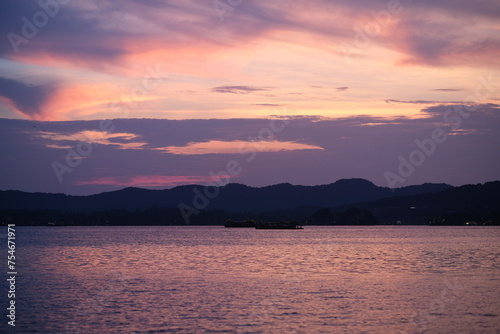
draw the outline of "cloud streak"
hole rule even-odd
[[[389,104],[393,103],[396,104],[436,104],[461,103],[461,101],[441,101],[423,100],[405,101],[393,99],[388,99],[384,101]]]
[[[463,89],[446,88],[441,88],[437,89],[431,89],[431,91],[446,92],[456,92],[463,91]]]
[[[258,87],[242,85],[238,85],[232,86],[228,85],[226,86],[221,86],[215,87],[211,89],[212,92],[221,93],[242,94],[246,94],[255,92],[268,91],[272,90],[274,88],[270,87]]]
[[[112,133],[105,131],[85,130],[79,132],[68,134],[49,132],[41,132],[37,134],[37,136],[50,141],[46,146],[52,148],[57,148],[64,149],[72,147],[67,145],[68,143],[83,142],[91,144],[108,145],[116,146],[121,149],[140,149],[148,143],[142,142],[131,142],[131,140],[139,138],[139,136],[132,133]],[[60,144],[54,144],[51,142],[57,142],[65,144],[67,146],[63,146]]]
[[[204,184],[215,181],[212,176],[196,176],[191,175],[185,176],[159,175],[138,175],[131,177],[110,177],[92,178],[88,180],[82,180],[74,182],[74,185],[79,186],[89,186],[93,185],[102,186],[125,187],[158,188],[166,188],[188,184]]]

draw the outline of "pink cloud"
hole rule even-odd
[[[313,0],[305,2],[282,2],[270,0],[244,1],[227,14],[222,23],[210,2],[190,0],[179,2],[165,1],[160,4],[125,0],[118,6],[111,0],[97,2],[73,2],[63,7],[29,42],[18,45],[19,52],[15,52],[9,42],[0,45],[0,61],[10,59],[27,68],[26,73],[10,76],[28,78],[30,73],[49,68],[60,81],[52,87],[13,86],[13,82],[6,82],[1,102],[9,109],[35,120],[56,120],[128,117],[111,113],[108,106],[134,88],[126,85],[129,81],[139,86],[146,72],[145,67],[159,65],[164,73],[172,73],[172,84],[165,83],[156,93],[148,93],[145,110],[133,110],[133,117],[203,118],[210,117],[255,117],[254,111],[244,106],[265,106],[290,105],[290,110],[305,114],[358,113],[360,108],[374,110],[373,97],[366,97],[367,105],[359,108],[363,101],[350,101],[364,83],[355,82],[366,73],[380,77],[374,70],[383,68],[380,63],[388,60],[389,77],[401,72],[400,67],[418,67],[430,65],[436,67],[498,67],[500,63],[500,40],[498,36],[500,5],[494,1],[479,0],[473,3],[464,0],[422,1],[400,1],[402,10],[388,19],[373,16],[387,9],[388,1]],[[41,9],[36,1],[19,0],[9,3],[5,17],[0,24],[5,30],[21,34],[22,23],[19,18]],[[360,66],[346,69],[342,45],[349,45]],[[367,38],[366,47],[356,45],[356,31],[368,29],[374,35]],[[335,87],[338,98],[319,91],[313,94],[303,87]],[[172,91],[174,84],[194,93],[191,97]],[[247,92],[259,93],[257,98]],[[370,88],[371,92],[384,88]],[[387,95],[375,91],[376,96]],[[234,93],[222,97],[220,93]],[[270,87],[277,88],[267,93]],[[259,116],[268,116],[259,111]]]
[[[168,175],[170,176],[160,175],[136,175],[138,176],[126,177],[108,177],[94,178],[87,180],[83,180],[74,182],[75,185],[102,185],[124,187],[171,187],[184,184],[203,184],[217,182],[227,177],[221,176],[216,179],[214,177],[206,175],[176,176]]]

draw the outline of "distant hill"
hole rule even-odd
[[[43,209],[68,211],[89,212],[107,210],[143,210],[149,208],[176,208],[182,203],[191,207],[212,210],[222,210],[230,212],[257,212],[304,207],[335,207],[348,205],[356,203],[380,200],[398,196],[411,196],[438,192],[454,188],[446,184],[427,184],[405,187],[394,190],[384,187],[379,187],[364,179],[344,179],[328,185],[310,186],[293,185],[286,183],[257,188],[234,183],[218,188],[207,188],[197,185],[187,185],[164,190],[150,190],[135,188],[127,188],[116,191],[87,196],[73,196],[61,194],[35,193],[30,193],[19,191],[0,191],[0,209],[21,209],[38,210]]]
[[[442,191],[391,197],[369,202],[362,202],[350,205],[334,207],[331,212],[347,210],[351,208],[366,209],[373,213],[381,224],[394,224],[399,222],[403,224],[416,224],[429,223],[437,225],[460,225],[467,222],[474,225],[480,221],[488,223],[489,220],[495,220],[497,225],[500,221],[500,181],[495,181],[482,184],[453,187]]]

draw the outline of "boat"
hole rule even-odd
[[[291,222],[287,221],[281,221],[277,222],[261,222],[256,224],[255,227],[257,229],[303,229],[302,225],[294,221]]]
[[[64,223],[60,223],[48,222],[47,226],[50,227],[61,227],[66,226],[68,225]]]
[[[227,228],[254,228],[255,226],[255,222],[254,220],[234,221],[230,219],[227,219],[224,225]]]

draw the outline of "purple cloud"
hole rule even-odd
[[[158,187],[164,182],[182,182],[178,180],[204,180],[225,170],[229,161],[236,161],[242,171],[229,181],[255,186],[262,186],[284,182],[308,185],[330,183],[342,178],[362,177],[380,185],[386,185],[383,172],[397,168],[399,154],[404,156],[416,149],[415,140],[423,140],[430,137],[434,129],[441,128],[449,137],[404,184],[408,185],[429,182],[444,182],[456,185],[500,179],[500,159],[497,153],[500,140],[500,105],[484,104],[471,113],[462,105],[462,110],[471,114],[465,119],[454,106],[445,105],[429,107],[423,110],[424,117],[413,119],[402,117],[391,119],[363,116],[334,119],[303,116],[275,119],[186,120],[182,121],[155,119],[124,119],[110,120],[114,130],[105,134],[110,143],[102,145],[95,141],[88,156],[71,160],[71,154],[86,147],[74,140],[89,132],[98,135],[100,121],[41,122],[0,119],[0,157],[4,163],[0,165],[0,189],[86,194],[121,188],[131,182]],[[239,143],[234,150],[217,149],[210,154],[177,154],[158,149],[168,147],[196,147],[196,143],[210,143],[218,144]],[[251,149],[250,140],[269,140],[271,146],[280,143],[299,143],[304,147],[319,147],[323,149],[305,149],[281,150]],[[66,163],[69,154],[72,172],[63,174],[63,182],[59,182],[52,167],[53,162]],[[112,144],[124,134],[130,139],[125,141],[141,143],[132,147]],[[40,136],[44,129],[49,135]],[[244,143],[243,150],[239,151],[240,143]]]
[[[446,88],[440,88],[438,89],[430,89],[430,91],[449,92],[456,92],[463,91],[463,89]]]
[[[57,89],[55,85],[51,84],[40,85],[28,84],[14,80],[0,77],[0,96],[7,100],[13,107],[32,119],[36,119],[41,117],[43,113],[43,107],[50,97]]]
[[[340,42],[352,42],[355,27],[363,27],[371,13],[376,13],[387,8],[387,1],[362,1],[354,2],[346,0],[335,1],[317,0],[304,3],[284,3],[276,1],[244,1],[231,14],[234,19],[227,19],[221,23],[211,4],[188,0],[181,3],[172,1],[121,1],[119,5],[111,1],[101,1],[78,6],[73,3],[58,6],[57,13],[49,18],[49,22],[38,29],[36,37],[23,37],[23,16],[32,21],[33,15],[44,9],[34,0],[1,1],[0,10],[3,14],[0,24],[0,30],[4,32],[4,43],[0,43],[0,57],[14,59],[19,56],[6,34],[13,33],[27,39],[28,43],[17,45],[24,61],[35,61],[37,56],[48,55],[71,63],[94,68],[106,68],[119,65],[126,56],[139,46],[156,49],[174,50],[189,45],[209,45],[218,50],[243,44],[279,31],[306,33],[336,45]],[[445,66],[460,64],[480,66],[498,64],[500,44],[495,28],[500,11],[500,4],[495,1],[446,1],[400,2],[404,9],[390,20],[395,25],[386,27],[384,35],[370,41],[391,49],[403,52],[406,57],[401,62]],[[335,20],[340,16],[344,20]]]
[[[227,85],[225,86],[221,86],[215,87],[210,90],[213,92],[221,93],[242,94],[246,94],[256,92],[265,91],[269,91],[273,89],[273,87],[259,87],[243,85]]]

